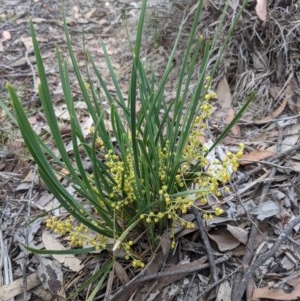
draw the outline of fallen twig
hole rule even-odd
[[[150,275],[147,275],[137,276],[134,278],[120,289],[117,293],[111,297],[110,301],[114,301],[125,300],[123,295],[127,295],[134,291],[138,286],[145,282],[156,279],[160,279],[165,277],[169,277],[184,274],[190,274],[210,267],[210,263],[202,264],[197,264],[198,261],[195,261],[195,263],[192,268],[190,264],[184,264],[180,265],[180,269],[173,271],[161,272]],[[230,255],[224,255],[224,256],[215,260],[215,264],[219,264],[227,261],[230,259]],[[189,268],[185,268],[186,265]]]
[[[204,296],[208,294],[211,290],[220,284],[224,281],[229,279],[232,276],[237,273],[239,273],[239,272],[242,268],[242,266],[239,267],[234,270],[234,271],[227,275],[221,278],[221,279],[214,283],[208,286],[200,295],[200,296]]]
[[[248,266],[243,276],[239,286],[235,291],[232,300],[237,301],[241,301],[245,291],[248,283],[250,279],[253,275],[254,273],[265,261],[274,256],[277,251],[282,243],[286,240],[288,236],[290,236],[294,227],[300,223],[300,216],[298,216],[290,222],[287,226],[285,230],[280,234],[278,238],[269,251],[268,251],[258,258],[252,265]]]
[[[203,242],[205,246],[208,257],[212,279],[211,278],[212,283],[214,283],[218,281],[218,273],[216,265],[214,259],[211,246],[206,232],[205,229],[202,218],[200,215],[199,211],[195,208],[193,206],[192,211],[195,216],[197,225],[198,225],[201,235]]]

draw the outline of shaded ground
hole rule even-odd
[[[138,281],[128,288],[121,290],[121,297],[114,300],[124,300],[131,295],[134,300],[239,300],[235,294],[244,286],[247,290],[247,300],[296,300],[300,294],[299,262],[300,258],[299,214],[300,180],[299,132],[300,94],[299,84],[300,80],[300,1],[274,1],[268,4],[268,19],[264,22],[258,18],[255,12],[255,0],[250,2],[224,56],[215,78],[215,86],[218,96],[215,112],[209,124],[212,139],[219,133],[219,129],[231,120],[234,110],[240,107],[252,90],[256,92],[255,100],[238,125],[224,142],[224,148],[234,148],[242,141],[247,145],[247,153],[243,158],[242,166],[231,184],[231,194],[220,199],[212,198],[209,205],[221,204],[227,213],[224,217],[216,218],[206,223],[206,229],[212,249],[207,251],[198,232],[186,233],[181,229],[174,254],[165,257],[159,252],[153,254],[153,258],[163,258],[168,265],[160,270],[152,270],[153,279]],[[57,259],[51,257],[48,262],[43,261],[44,269],[48,266],[57,267],[56,274],[62,275],[64,286],[61,290],[52,284],[47,286],[39,270],[42,265],[40,257],[26,252],[23,244],[42,247],[47,240],[54,249],[55,240],[46,234],[42,218],[36,219],[30,227],[26,227],[28,220],[56,207],[57,203],[40,182],[16,128],[9,119],[6,112],[0,108],[0,157],[1,263],[0,295],[4,301],[16,296],[16,300],[53,300],[76,287],[82,274],[90,274],[102,264],[100,258],[79,258],[85,262],[84,272],[76,270],[77,260],[73,258],[69,264],[56,265]],[[64,117],[64,108],[54,49],[56,44],[63,54],[67,56],[61,14],[62,8],[58,0],[47,3],[38,2],[8,1],[0,6],[2,40],[0,47],[0,100],[8,105],[8,98],[4,87],[7,80],[13,83],[29,113],[29,119],[39,133],[46,125],[37,93],[38,82],[28,27],[28,21],[31,17],[35,27],[62,130],[68,135],[68,119]],[[109,78],[98,41],[104,39],[125,96],[130,56],[130,49],[124,25],[129,27],[129,39],[134,39],[133,30],[139,8],[134,2],[98,1],[68,1],[64,7],[75,53],[80,66],[84,67],[85,59],[82,41],[82,28],[85,33],[85,45],[96,59],[104,78]],[[178,25],[183,16],[183,7],[177,2],[169,12],[167,2],[154,4],[145,35],[143,56],[151,62],[159,75],[167,59]],[[211,39],[223,6],[220,0],[208,2],[199,26],[199,33],[206,39]],[[221,281],[215,284],[219,289],[214,291],[207,262],[207,252],[214,257],[217,263],[215,272]],[[236,7],[232,4],[226,17],[226,22],[216,47],[216,54],[231,23]],[[78,87],[74,82],[73,91],[84,126],[85,110]],[[114,294],[127,280],[117,273],[112,289]],[[168,96],[171,100],[175,91],[177,69],[171,74],[174,81],[170,83]],[[137,272],[126,265],[122,271],[131,279]],[[294,220],[286,241],[280,234]],[[185,1],[184,6],[193,16],[193,1]],[[179,66],[184,46],[183,42],[177,54]],[[188,20],[183,34],[188,35],[190,22]],[[86,291],[75,300],[86,300]],[[1,286],[10,283],[11,292]],[[161,266],[162,262],[155,260],[153,266]],[[160,279],[157,284],[149,280]],[[217,59],[213,57],[210,65]]]

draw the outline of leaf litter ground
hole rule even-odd
[[[96,301],[112,294],[114,300],[193,300],[296,300],[300,294],[300,274],[299,270],[300,248],[299,224],[300,170],[299,142],[300,80],[299,31],[300,7],[298,1],[261,1],[250,1],[229,44],[214,79],[215,89],[218,95],[213,116],[209,121],[209,139],[213,140],[224,125],[232,120],[234,114],[252,91],[256,92],[256,98],[242,119],[216,151],[217,155],[244,142],[247,148],[239,169],[230,184],[231,193],[220,199],[213,196],[209,199],[209,206],[220,204],[226,211],[226,215],[206,222],[196,231],[177,229],[177,245],[174,252],[170,253],[167,241],[163,235],[159,248],[153,251],[147,267],[142,273],[119,263]],[[46,258],[26,252],[24,245],[49,249],[65,249],[63,238],[52,236],[45,227],[43,213],[50,210],[61,216],[65,213],[40,181],[19,134],[4,109],[0,109],[0,193],[1,227],[0,238],[1,266],[0,297],[5,300],[61,300],[86,279],[81,275],[91,275],[102,263],[107,255],[89,257],[69,256],[65,258],[54,256]],[[64,54],[65,46],[59,1],[44,3],[37,1],[32,5],[17,0],[2,2],[0,14],[2,20],[0,46],[0,101],[8,105],[8,97],[4,89],[7,80],[16,86],[29,113],[29,119],[37,131],[49,139],[47,129],[38,97],[35,64],[27,21],[32,17],[40,44],[61,130],[67,145],[70,131],[69,120],[63,102],[54,49],[57,44]],[[79,64],[83,67],[85,63],[82,39],[82,29],[85,33],[86,47],[90,50],[105,78],[109,79],[98,40],[104,39],[125,95],[131,54],[128,39],[134,40],[134,28],[138,15],[138,3],[126,1],[87,2],[82,0],[66,3],[65,10],[74,48]],[[159,77],[166,61],[185,9],[190,15],[185,25],[184,35],[188,35],[190,22],[193,16],[195,1],[151,1],[145,32],[143,57],[153,65]],[[199,26],[199,33],[206,39],[211,39],[224,5],[223,1],[207,1]],[[73,92],[83,127],[88,127],[90,122],[86,109],[74,80]],[[210,65],[216,60],[218,50],[240,2],[232,1],[220,39]],[[173,100],[177,73],[174,69],[167,97]],[[178,68],[184,48],[183,41],[176,58]],[[196,218],[191,212],[184,218],[193,222]],[[73,300],[85,299],[89,289]],[[214,264],[208,263],[208,257],[213,258]],[[85,162],[87,171],[90,162]],[[124,24],[129,28],[127,35]]]

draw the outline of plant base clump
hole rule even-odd
[[[162,230],[168,227],[171,240],[171,248],[175,247],[175,228],[179,226],[189,229],[194,229],[195,223],[186,220],[184,216],[193,206],[202,211],[204,219],[211,219],[224,213],[223,208],[217,207],[212,210],[204,208],[207,203],[207,197],[211,194],[221,196],[220,184],[225,185],[230,181],[232,173],[236,171],[239,165],[238,161],[243,154],[244,144],[240,144],[240,150],[234,154],[230,152],[226,153],[222,159],[216,159],[210,163],[206,156],[209,149],[203,144],[207,120],[210,116],[213,105],[212,101],[217,97],[213,91],[205,94],[198,114],[193,123],[192,129],[183,152],[172,188],[168,187],[170,169],[168,165],[173,154],[170,148],[170,142],[166,138],[164,147],[157,150],[159,164],[156,173],[159,178],[159,185],[156,189],[152,188],[149,192],[149,186],[144,185],[146,179],[141,178],[137,183],[135,176],[132,152],[128,151],[123,159],[119,152],[111,149],[106,149],[100,136],[96,137],[98,151],[104,154],[105,164],[109,173],[109,190],[100,192],[105,195],[106,200],[98,199],[99,205],[104,206],[108,199],[116,223],[121,223],[123,232],[130,226],[124,216],[124,212],[131,212],[136,213],[140,212],[136,205],[138,185],[142,184],[142,197],[146,199],[149,194],[151,206],[143,209],[139,216],[138,226],[144,228],[151,226],[158,236]],[[57,234],[69,235],[70,247],[94,246],[95,250],[106,249],[111,249],[112,241],[107,237],[94,233],[86,226],[82,224],[75,226],[76,222],[73,218],[62,221],[55,217],[48,219],[47,226]],[[144,263],[134,255],[134,252],[130,252],[135,239],[129,232],[126,239],[119,246],[124,252],[126,260],[132,259],[132,267],[143,267]],[[95,174],[90,174],[89,179],[90,183],[96,193],[99,193],[95,181]],[[95,226],[103,222],[102,218],[94,216],[94,221]],[[90,130],[91,134],[95,133],[94,126]],[[206,90],[210,81],[208,76]],[[224,188],[228,193],[228,187]],[[119,239],[116,235],[115,240]]]

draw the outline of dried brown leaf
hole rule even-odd
[[[256,215],[258,220],[263,220],[269,217],[271,217],[278,214],[280,211],[280,209],[279,205],[275,202],[271,200],[269,200],[260,204],[256,207],[252,209],[250,213]]]
[[[272,112],[273,113],[259,120],[253,121],[253,123],[258,125],[267,123],[273,120],[273,119],[278,117],[284,110],[288,101],[287,97],[276,110]]]
[[[235,116],[235,113],[233,109],[230,109],[226,117],[225,121],[228,125],[234,118]],[[232,127],[231,131],[234,136],[238,137],[242,136],[241,135],[240,127],[236,124]]]
[[[63,273],[60,267],[57,263],[53,261],[43,257],[39,257],[40,264],[38,267],[38,275],[45,289],[50,291],[53,295],[60,295],[62,287],[63,287]]]
[[[294,124],[286,128],[284,132],[284,138],[281,143],[281,150],[282,152],[286,151],[291,148],[291,146],[297,145],[299,143],[299,139],[300,135],[299,136],[300,130],[300,124],[298,123],[299,124]]]
[[[260,20],[265,21],[266,21],[267,15],[267,0],[257,0],[257,4],[255,8],[256,13]]]
[[[6,31],[3,31],[1,35],[0,40],[1,41],[3,42],[11,39],[11,35],[10,32],[5,30]]]
[[[24,45],[26,49],[29,53],[33,52],[33,48],[32,39],[31,37],[23,37],[20,39],[21,41]]]
[[[259,162],[261,160],[268,158],[277,154],[276,152],[268,150],[256,150],[251,152],[250,152],[243,155],[239,162],[241,166],[242,165],[246,165],[251,164],[255,162]]]
[[[0,295],[1,301],[6,301],[10,300],[16,296],[23,293],[24,288],[23,285],[23,281],[24,281],[23,277],[20,278],[6,285],[2,286],[0,286]],[[35,273],[28,275],[26,280],[27,282],[27,290],[29,290],[35,287],[41,283],[40,279],[36,273]]]
[[[280,301],[287,300],[298,300],[298,299],[300,295],[300,279],[299,277],[295,279],[289,282],[288,282],[290,286],[292,289],[292,291],[285,291],[281,288],[263,287],[255,289],[252,296],[252,300],[256,300],[261,298],[265,298],[269,300],[282,300]]]
[[[220,285],[217,296],[216,301],[231,301],[231,289],[230,285],[228,281],[223,281]]]
[[[248,231],[240,227],[233,226],[229,224],[227,224],[227,230],[239,241],[245,245],[247,244],[248,238]]]
[[[116,261],[114,264],[114,268],[117,276],[123,285],[124,285],[129,282],[130,279],[129,278],[125,270],[122,266],[121,264]]]
[[[224,228],[213,232],[214,233],[208,233],[209,238],[213,240],[217,245],[220,251],[225,251],[232,250],[239,246],[240,243],[228,230]]]
[[[69,255],[52,255],[52,257],[58,261],[60,263],[64,265],[74,272],[78,272],[80,271],[82,267],[81,265],[81,261],[73,255],[71,254],[67,254]],[[66,250],[66,248],[56,239],[51,235],[49,231],[45,230],[44,230],[42,234],[42,238],[44,245],[47,250]]]
[[[224,76],[218,84],[217,89],[218,102],[223,109],[224,110],[229,110],[232,106],[232,97],[229,85],[225,76]]]

